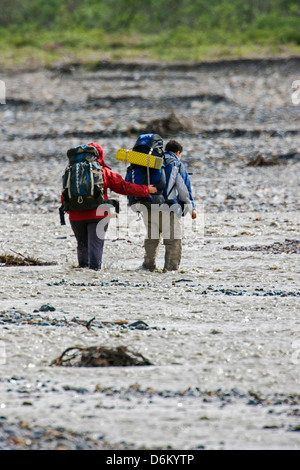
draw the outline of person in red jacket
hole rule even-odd
[[[87,267],[96,270],[101,269],[104,244],[104,234],[100,239],[97,233],[97,226],[100,220],[106,217],[107,223],[104,230],[106,231],[109,223],[108,212],[102,212],[96,207],[95,209],[76,211],[68,211],[71,226],[77,241],[77,256],[79,267]],[[152,185],[147,186],[126,182],[119,174],[114,172],[108,167],[104,161],[104,152],[102,147],[96,143],[87,144],[94,147],[98,150],[98,161],[102,168],[104,183],[103,185],[104,199],[108,200],[107,190],[109,189],[119,194],[128,196],[147,197],[158,190]]]

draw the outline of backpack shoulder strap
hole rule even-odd
[[[164,166],[166,167],[173,162],[177,164],[181,162],[175,157],[170,156],[170,159],[169,157],[167,163],[165,158],[164,161]],[[171,193],[175,187],[176,185],[176,181],[174,181],[174,183],[171,188],[168,192],[166,196],[166,199],[168,199]]]

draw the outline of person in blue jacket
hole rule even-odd
[[[165,246],[164,272],[178,269],[181,261],[182,251],[182,230],[181,217],[184,212],[189,212],[193,219],[197,217],[189,176],[181,159],[183,150],[183,146],[175,140],[170,140],[165,147],[164,165],[165,169],[166,181],[164,192],[164,197],[166,202],[165,209],[155,213],[152,210],[147,212],[147,221],[144,216],[144,219],[147,230],[147,236],[144,242],[145,254],[142,268],[152,271],[156,270],[156,261],[161,237]]]

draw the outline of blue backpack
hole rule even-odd
[[[149,133],[147,134],[143,134],[138,137],[132,150],[135,151],[147,154],[151,154],[159,157],[163,157],[164,156],[163,147],[163,140],[161,136],[157,134],[153,133]]]
[[[160,170],[134,164],[131,164],[127,169],[125,180],[129,182],[141,185],[146,185],[153,184],[157,189],[157,193],[149,195],[147,198],[139,198],[132,196],[128,196],[129,205],[133,205],[137,202],[146,202],[152,204],[163,204],[165,200],[163,193],[166,185],[166,178],[164,166],[163,164]],[[164,154],[163,149],[163,139],[157,134],[141,134],[138,138],[132,150],[143,153],[158,156],[163,158]]]

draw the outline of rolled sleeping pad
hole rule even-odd
[[[141,166],[157,169],[161,169],[163,162],[163,158],[150,154],[143,153],[131,150],[119,149],[116,155],[116,160],[122,161]]]

